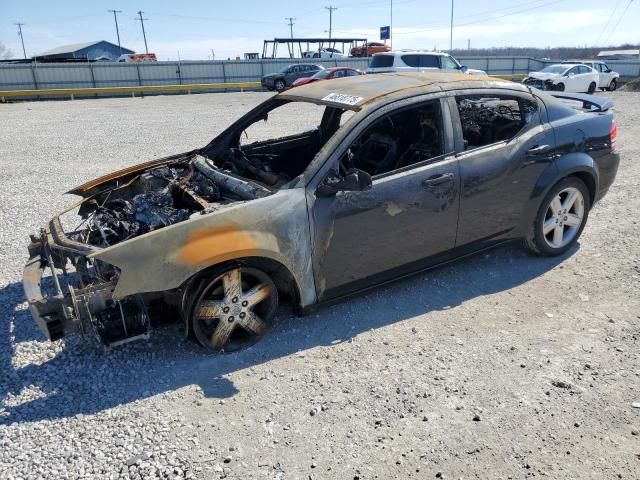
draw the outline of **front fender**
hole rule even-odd
[[[188,220],[140,236],[94,253],[89,257],[117,266],[121,273],[113,295],[116,300],[130,295],[148,292],[159,292],[177,288],[194,275],[207,268],[227,261],[248,257],[262,257],[274,260],[285,266],[291,273],[299,288],[302,306],[315,302],[315,287],[312,274],[310,241],[304,189],[289,189],[260,199],[238,203],[216,212],[196,216]]]

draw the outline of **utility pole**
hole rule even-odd
[[[122,50],[120,41],[118,25],[117,18],[117,13],[122,13],[122,11],[113,9],[114,10],[108,10],[108,12],[112,12],[114,16],[114,18],[116,29],[118,44],[119,49],[120,51],[120,55],[122,55]]]
[[[468,42],[467,49],[469,52],[471,49],[471,40],[469,37],[467,44]]]
[[[288,24],[290,28],[290,36],[292,40],[293,38],[293,30],[294,20],[296,20],[296,18],[292,17],[285,17],[285,20],[288,20]]]
[[[329,25],[329,38],[332,38],[332,15],[333,11],[338,9],[337,7],[329,6],[327,6],[323,7],[329,11],[330,20]]]
[[[147,43],[146,34],[144,26],[144,20],[148,20],[148,18],[143,18],[142,14],[144,13],[142,11],[138,11],[139,18],[136,18],[137,21],[138,19],[141,23],[142,30],[145,46],[145,50],[148,55],[148,50]]]
[[[449,52],[451,55],[452,51],[452,47],[453,29],[454,7],[454,0],[451,0],[451,11],[450,30],[450,47]]]
[[[24,58],[26,60],[27,58],[26,51],[25,49],[23,35],[21,27],[26,24],[22,23],[15,23],[14,25],[18,26],[18,35],[20,36],[21,40]]]
[[[392,41],[393,35],[393,0],[390,0],[390,47],[392,51],[393,47],[393,39]]]

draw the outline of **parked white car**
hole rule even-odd
[[[617,72],[613,71],[605,62],[595,60],[577,60],[572,62],[562,62],[565,63],[581,63],[594,69],[598,74],[599,78],[597,87],[606,91],[614,91],[617,87],[617,80],[621,75]]]
[[[583,64],[557,64],[548,66],[537,72],[530,72],[523,82],[525,85],[537,88],[541,90],[551,90],[571,92],[586,92],[591,94],[596,90],[599,80],[599,74],[592,68]]]
[[[336,58],[346,58],[348,57],[339,50],[332,48],[322,48],[318,51],[307,51],[303,53],[303,58],[325,59]]]
[[[472,75],[487,75],[485,71],[468,68],[462,65],[453,57],[448,54],[442,52],[401,50],[390,52],[374,54],[366,73],[378,73],[412,71],[433,71],[438,70],[460,72]]]

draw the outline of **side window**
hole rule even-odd
[[[377,120],[362,133],[350,147],[340,162],[345,169],[354,168],[366,171],[372,176],[377,176],[412,165],[426,161],[443,154],[443,126],[439,101],[430,101],[386,115]]]
[[[407,66],[412,67],[418,68],[420,65],[420,56],[418,55],[402,55],[402,60]]]
[[[353,70],[347,70],[346,72],[346,76],[357,76],[359,75],[357,71]]]
[[[336,72],[335,70],[333,77],[336,78],[340,78],[345,76],[345,71],[343,70],[337,70]]]
[[[577,67],[573,67],[566,73],[569,75],[574,75],[579,73],[579,67],[575,66]]]
[[[471,95],[473,96],[461,96],[456,98],[466,151],[472,149],[511,139],[527,124],[532,122],[538,111],[538,105],[532,100],[525,100],[514,97],[500,96]]]
[[[445,56],[441,56],[442,67],[440,68],[445,69],[455,69],[455,70],[459,69],[459,66],[449,57]]]
[[[423,68],[440,68],[438,56],[434,55],[421,55],[420,58],[420,66]]]

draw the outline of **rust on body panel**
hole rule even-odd
[[[214,264],[219,262],[223,258],[227,257],[230,252],[234,252],[234,255],[249,256],[255,256],[258,250],[254,241],[248,233],[240,230],[231,224],[220,228],[204,228],[199,230],[195,230],[189,235],[185,244],[175,255],[175,260],[191,267]]]

